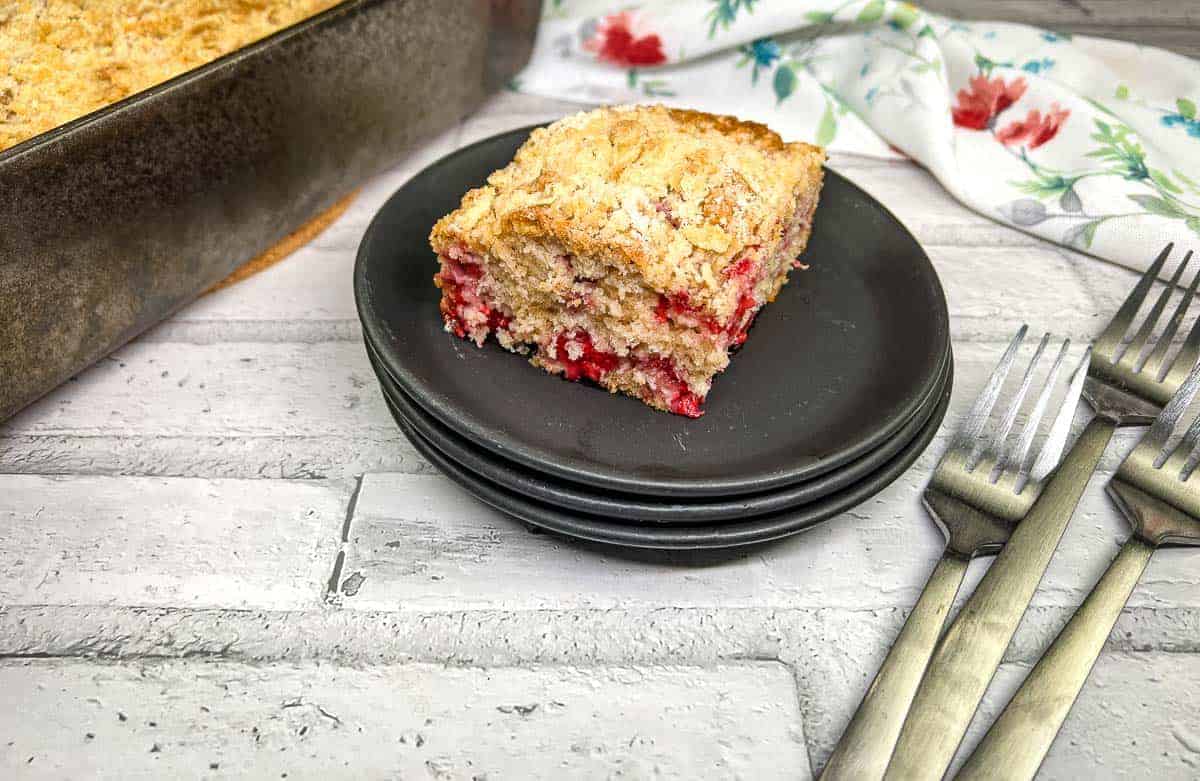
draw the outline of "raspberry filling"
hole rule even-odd
[[[585,377],[597,383],[620,363],[620,358],[614,353],[601,351],[595,348],[590,335],[586,331],[578,330],[570,333],[559,333],[554,342],[556,361],[563,366],[565,378],[574,382]]]
[[[757,304],[754,298],[747,294],[743,294],[739,299],[737,307],[729,325],[728,332],[731,336],[731,345],[741,345],[746,341],[749,329],[752,324],[757,313],[755,309]]]
[[[724,275],[732,279],[744,279],[749,277],[757,271],[757,263],[749,256],[744,256],[724,270]]]
[[[713,335],[726,334],[729,338],[729,345],[736,346],[745,342],[748,330],[753,321],[758,303],[753,293],[761,271],[760,266],[750,255],[741,258],[721,273],[731,280],[736,280],[742,291],[735,310],[729,321],[723,325],[700,307],[691,303],[689,295],[686,291],[659,295],[655,310],[655,318],[663,324],[669,320],[688,327],[703,328]]]
[[[691,390],[685,381],[679,376],[676,366],[669,360],[659,355],[638,359],[638,367],[644,372],[655,375],[655,390],[671,412],[691,418],[700,418],[703,414],[702,405],[704,400]]]
[[[653,394],[673,413],[696,419],[702,415],[702,398],[691,390],[671,361],[659,356],[640,358],[622,358],[614,353],[598,349],[589,333],[582,329],[558,333],[553,342],[554,362],[562,367],[564,378],[573,381],[585,379],[600,383],[609,372],[621,366],[636,367],[653,378]],[[446,323],[457,336],[482,341],[491,331],[509,327],[509,317],[486,302],[480,294],[479,283],[484,271],[470,252],[456,249],[441,256],[442,267],[435,278],[442,290],[441,310]],[[721,333],[723,329],[711,318],[689,304],[685,293],[674,298],[678,310],[715,333]],[[733,320],[738,321],[753,301],[744,295]]]
[[[465,339],[469,334],[478,343],[490,332],[499,329],[507,329],[510,321],[508,316],[488,304],[479,293],[479,281],[482,276],[482,269],[474,257],[468,252],[456,248],[440,257],[442,268],[434,278],[443,292],[440,308],[445,321],[455,335]],[[481,335],[477,333],[480,328],[485,329]]]
[[[689,294],[685,291],[669,294],[659,294],[655,310],[655,315],[657,320],[664,323],[670,320],[688,327],[704,328],[714,335],[722,332],[722,327],[715,319],[701,308],[691,303]]]
[[[661,198],[655,204],[656,211],[663,215],[667,222],[674,228],[679,228],[681,223],[679,219],[674,214],[670,204],[666,198]]]
[[[674,413],[691,418],[702,417],[703,397],[691,390],[672,360],[658,355],[622,357],[613,352],[599,349],[587,329],[577,328],[558,333],[550,344],[554,353],[551,363],[560,368],[565,379],[572,381],[587,380],[600,384],[608,374],[618,368],[634,369],[646,376],[647,384],[642,390],[652,401]],[[510,327],[510,317],[486,299],[480,288],[484,271],[478,257],[462,247],[454,247],[440,256],[441,268],[435,278],[443,294],[440,306],[447,328],[461,338],[468,338],[481,344],[490,332]],[[723,325],[701,307],[693,304],[687,292],[659,296],[655,315],[661,323],[670,320],[689,327],[702,328],[714,336],[726,335],[731,345],[742,344],[756,308],[756,299],[751,295],[759,268],[753,259],[746,256],[725,271],[727,277],[737,280],[743,291],[730,321]],[[571,308],[587,306],[592,280],[575,277],[577,299],[567,302]],[[559,259],[570,266],[570,255]]]
[[[587,379],[598,383],[610,372],[619,367],[634,367],[651,378],[652,395],[673,413],[696,419],[702,415],[703,399],[691,390],[687,384],[679,375],[677,368],[669,359],[659,356],[622,358],[614,353],[597,349],[588,331],[577,329],[573,331],[558,333],[553,343],[555,354],[553,364],[562,367],[564,378],[573,381]]]

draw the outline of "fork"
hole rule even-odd
[[[1171,358],[1171,345],[1200,283],[1200,273],[1194,278],[1157,341],[1150,338],[1192,255],[1189,251],[1133,336],[1125,338],[1174,246],[1168,243],[1148,269],[1094,344],[1082,394],[1095,413],[1045,487],[1037,502],[1011,536],[938,645],[916,693],[892,755],[885,779],[940,779],[949,767],[974,713],[1030,601],[1088,481],[1117,426],[1149,425],[1178,389],[1200,355],[1200,320],[1190,331],[1179,351]]]
[[[1005,403],[998,423],[985,439],[982,435],[1029,328],[1021,326],[955,434],[923,494],[923,503],[946,537],[946,547],[893,646],[821,774],[824,780],[881,778],[908,707],[972,557],[996,553],[1008,537],[1010,527],[1023,518],[1043,488],[1045,478],[1062,456],[1086,372],[1078,370],[1067,394],[1061,402],[1039,451],[1033,451],[1033,442],[1048,409],[1070,344],[1064,339],[1023,427],[1014,432],[1015,424],[1051,337],[1043,335],[1014,395]]]
[[[1133,531],[1092,591],[1036,665],[960,771],[958,779],[1031,779],[1036,773],[1087,678],[1109,634],[1156,548],[1165,543],[1200,546],[1200,478],[1191,479],[1200,461],[1200,413],[1193,418],[1177,447],[1168,444],[1174,429],[1200,387],[1200,365],[1196,366],[1107,486],[1109,494],[1130,523]]]

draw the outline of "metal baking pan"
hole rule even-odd
[[[400,158],[413,143],[459,120],[482,100],[487,87],[502,83],[529,57],[538,11],[538,0],[350,0],[256,43],[0,153],[0,421],[194,299],[197,295],[352,190],[362,180]]]

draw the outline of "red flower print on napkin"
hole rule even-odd
[[[974,130],[985,130],[998,114],[1012,105],[1024,94],[1027,86],[1024,78],[1018,78],[1007,85],[1001,77],[990,80],[983,74],[970,79],[968,83],[970,89],[960,90],[957,94],[957,104],[952,110],[953,121],[955,125]]]
[[[658,34],[647,34],[637,38],[631,30],[632,14],[626,11],[607,16],[600,24],[595,35],[583,44],[585,49],[595,53],[598,59],[622,66],[650,66],[664,63],[666,58],[662,50],[662,42]]]
[[[1015,121],[996,132],[997,141],[1009,146],[1023,144],[1030,149],[1035,149],[1053,139],[1070,114],[1069,110],[1063,109],[1056,103],[1052,103],[1050,109],[1044,116],[1036,109],[1030,111],[1024,120]]]

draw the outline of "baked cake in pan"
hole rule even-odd
[[[0,151],[57,126],[179,75],[336,5],[340,0],[86,0],[0,0]]]
[[[433,281],[442,290],[441,309],[447,330],[481,345],[490,333],[508,350],[532,353],[532,362],[570,380],[588,379],[610,391],[629,394],[656,408],[698,418],[713,378],[730,363],[730,349],[742,343],[759,309],[777,295],[809,237],[822,179],[823,150],[803,143],[785,143],[767,127],[729,117],[655,106],[622,106],[576,114],[533,132],[509,165],[491,174],[486,185],[466,193],[459,208],[437,221],[430,239],[441,265]]]

